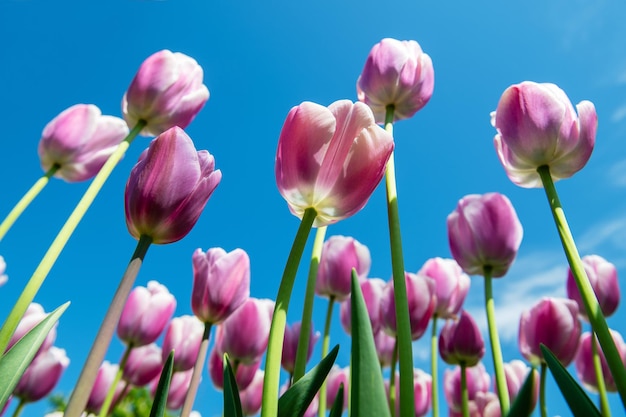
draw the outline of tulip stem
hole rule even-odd
[[[590,283],[574,241],[550,173],[549,167],[545,165],[536,169],[542,181],[563,248],[582,300],[586,312],[593,330],[605,355],[608,366],[616,384],[622,404],[626,405],[626,370],[607,325],[592,287]]]
[[[502,354],[495,318],[495,310],[492,287],[492,266],[485,266],[483,270],[485,285],[485,304],[492,355],[493,359],[496,383],[502,416],[507,416],[510,405],[508,390],[504,371]]]
[[[70,397],[64,416],[69,417],[79,417],[86,406],[90,393],[95,381],[99,367],[103,360],[112,338],[126,301],[131,290],[148,249],[152,242],[152,238],[145,235],[141,235],[133,255],[123,276],[100,327],[74,389]]]
[[[118,369],[115,376],[113,381],[110,386],[104,401],[102,405],[100,410],[99,417],[106,417],[109,413],[109,409],[110,409],[114,399],[118,384],[122,377],[123,371],[125,367],[129,357],[130,353],[133,348],[133,344],[129,344],[125,350],[121,360],[119,364]]]
[[[466,370],[467,368],[464,362],[460,363],[461,387],[461,391],[462,405],[461,403],[462,411],[462,417],[470,417],[469,408],[469,394],[467,384],[467,379]]]
[[[432,319],[431,347],[431,375],[432,381],[431,398],[433,417],[439,417],[438,408],[438,371],[437,367],[438,361],[437,329],[437,314],[435,313]]]
[[[547,365],[545,362],[541,362],[540,385],[540,390],[539,395],[540,409],[541,417],[548,417],[546,399],[545,392],[547,369]]]
[[[181,412],[180,417],[187,417],[190,415],[195,399],[200,382],[201,377],[208,350],[210,333],[212,327],[212,323],[204,323],[204,331],[201,343],[193,370],[192,377],[186,395]]]
[[[400,391],[400,417],[415,417],[413,364],[411,330],[409,317],[401,234],[395,174],[394,152],[392,152],[386,166],[385,176],[391,256],[396,320],[397,326],[397,336],[399,355]],[[386,110],[385,125],[385,130],[393,135],[394,105],[388,105]]]
[[[30,188],[12,209],[0,225],[0,241],[2,240],[8,231],[24,211],[43,189],[48,184],[49,180],[61,167],[59,164],[54,164],[41,178],[36,181],[34,185]]]
[[[610,407],[608,401],[606,386],[604,379],[601,361],[598,349],[598,343],[595,334],[591,331],[591,348],[593,364],[595,372],[596,378],[596,384],[598,391],[600,402],[601,413],[603,417],[611,417]]]
[[[313,309],[315,294],[315,288],[320,258],[327,227],[324,226],[317,229],[312,251],[302,315],[300,332],[294,368],[292,383],[296,382],[304,375],[308,354],[312,321]]]
[[[314,208],[307,208],[304,213],[284,270],[278,292],[270,329],[263,387],[263,395],[261,413],[261,417],[276,417],[278,410],[278,394],[282,352],[288,307],[299,264],[311,229],[317,214]]]
[[[390,415],[395,417],[397,414],[396,410],[397,390],[396,379],[395,375],[396,371],[396,367],[398,360],[398,342],[397,335],[394,339],[394,347],[393,351],[390,369],[389,392],[389,403]]]
[[[330,328],[331,326],[333,309],[335,301],[335,297],[330,296],[327,311],[322,342],[321,359],[325,358],[328,353],[330,342]],[[326,381],[325,379],[320,388],[319,392],[319,396],[318,417],[325,417],[326,413],[326,400],[327,396],[326,385]]]
[[[100,170],[52,243],[25,287],[0,330],[0,352],[4,352],[19,322],[41,286],[76,227],[92,203],[107,179],[134,139],[145,125],[146,121],[140,120],[119,145]]]
[[[20,400],[17,406],[12,415],[12,417],[19,417],[26,403],[24,400],[20,399]]]

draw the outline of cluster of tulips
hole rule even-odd
[[[127,229],[138,242],[67,403],[54,413],[68,417],[120,415],[141,398],[131,393],[149,392],[147,412],[135,407],[132,415],[162,416],[180,409],[180,416],[200,415],[192,410],[202,374],[208,370],[212,383],[224,393],[223,415],[300,416],[339,416],[346,410],[352,416],[439,416],[438,356],[454,367],[445,371],[443,385],[450,416],[528,416],[539,402],[542,416],[547,416],[546,375],[551,371],[575,416],[610,415],[606,391],[617,391],[623,402],[626,398],[626,345],[619,334],[609,329],[605,320],[620,304],[616,267],[598,255],[579,257],[553,182],[570,177],[584,167],[594,147],[598,119],[592,102],[584,101],[574,107],[564,92],[555,85],[525,82],[506,88],[492,117],[495,150],[510,180],[521,187],[544,187],[570,268],[564,281],[569,299],[544,298],[521,315],[519,329],[520,358],[504,363],[496,326],[492,279],[504,277],[514,261],[522,239],[522,226],[508,197],[498,193],[464,196],[447,218],[451,259],[430,258],[417,273],[405,272],[395,181],[393,123],[411,117],[428,103],[434,88],[433,63],[416,42],[385,39],[373,47],[357,82],[358,101],[340,100],[326,106],[306,101],[290,109],[279,137],[275,165],[276,183],[292,214],[301,219],[275,300],[250,297],[250,260],[245,250],[197,249],[193,254],[192,315],[173,317],[177,301],[164,285],[152,280],[146,287],[132,287],[150,245],[174,243],[188,235],[223,176],[209,151],[197,151],[185,130],[210,97],[201,68],[192,57],[163,50],[144,60],[122,100],[122,118],[102,115],[97,106],[80,104],[65,110],[45,127],[38,149],[44,173],[0,225],[0,240],[53,175],[69,182],[92,180],[90,186],[51,245],[0,328],[0,408],[18,417],[24,406],[49,395],[69,362],[64,350],[53,346],[56,325],[67,304],[48,314],[33,299],[64,246],[113,169],[137,135],[155,136],[130,173],[124,194]],[[325,240],[327,227],[360,211],[384,177],[386,187],[392,279],[369,278],[371,260],[368,248],[352,237],[334,235]],[[484,338],[473,317],[461,307],[470,288],[470,275],[482,276],[495,383],[481,362],[486,351]],[[316,228],[300,322],[287,325],[287,314],[297,270],[312,228]],[[338,347],[330,349],[330,328],[334,302],[340,303],[341,324],[352,338],[349,368],[333,366]],[[431,324],[431,373],[414,368],[412,342],[423,336]],[[328,299],[327,321],[321,335],[311,325],[315,294]],[[115,332],[126,348],[117,365],[104,360]],[[565,369],[573,360],[582,385],[600,394],[599,410]],[[306,372],[313,347],[321,336],[322,359]],[[3,259],[0,263],[0,285],[6,281]],[[589,332],[582,334],[581,319],[591,324]],[[281,385],[281,367],[289,377]],[[437,319],[446,320],[439,333]]]

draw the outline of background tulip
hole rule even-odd
[[[452,370],[446,369],[444,373],[444,392],[449,408],[455,411],[461,411],[462,398],[461,393],[461,371],[458,365]],[[479,392],[487,393],[489,390],[491,379],[483,364],[480,361],[475,367],[466,368],[466,373],[468,396],[470,401],[474,400]]]
[[[390,336],[382,327],[374,334],[375,345],[377,354],[381,367],[391,366],[393,359],[393,353],[396,346],[396,339],[394,336]]]
[[[162,349],[162,361],[165,362],[170,352],[174,349],[174,371],[186,371],[194,367],[197,358],[205,327],[195,316],[187,315],[182,316],[173,318],[169,324],[164,337]]]
[[[578,378],[587,389],[595,393],[598,391],[598,387],[597,378],[593,364],[592,349],[592,333],[586,332],[581,335],[580,341],[580,345],[576,354],[575,361],[575,367]],[[617,388],[613,377],[608,367],[605,356],[597,343],[598,349],[598,354],[600,358],[604,382],[605,382],[606,390],[610,392],[616,392]],[[611,335],[615,343],[622,360],[626,367],[626,345],[621,335],[616,331],[610,330]]]
[[[461,268],[455,260],[436,257],[428,260],[426,262],[418,272],[418,274],[426,276],[432,279],[435,283],[436,301],[435,313],[438,318],[455,318],[463,303],[469,290],[470,284],[470,278]]]
[[[152,342],[151,344],[131,349],[123,370],[123,379],[129,383],[136,386],[142,386],[146,385],[159,376],[163,367],[161,348]]]
[[[431,407],[432,376],[420,369],[414,369],[414,383],[415,417],[421,417],[427,415]],[[400,412],[400,392],[398,389],[395,404],[395,415],[398,416]],[[386,391],[388,398],[389,396],[389,381],[385,381]],[[396,373],[396,387],[399,387],[399,375]]]
[[[327,376],[326,387],[326,408],[331,409],[335,401],[341,384],[343,384],[344,389],[343,394],[344,395],[343,402],[343,410],[347,410],[349,401],[349,389],[350,368],[348,367],[341,368],[334,364]]]
[[[382,178],[394,145],[392,136],[375,123],[371,110],[361,102],[353,103],[348,100],[342,100],[331,104],[328,108],[311,102],[305,102],[291,109],[281,131],[276,158],[275,173],[279,192],[287,202],[292,213],[301,219],[307,207],[315,209],[317,214],[314,225],[318,227],[334,223],[355,214],[363,207]]]
[[[69,364],[69,360],[64,349],[60,349],[53,346],[47,350],[36,356],[23,374],[13,392],[13,395],[20,398],[25,402],[32,402],[37,401],[45,397],[54,389],[62,374]]]
[[[250,416],[257,414],[261,408],[262,398],[262,393],[264,374],[264,370],[257,370],[250,384],[244,389],[239,392],[243,415]]]
[[[369,278],[359,282],[368,313],[373,333],[376,334],[381,327],[381,300],[383,296],[386,283],[381,278]],[[345,331],[349,334],[351,334],[351,304],[350,297],[340,304],[340,321]]]
[[[504,364],[504,368],[509,396],[511,402],[513,404],[528,375],[532,368],[528,366],[522,360],[513,360]],[[532,409],[536,405],[539,393],[539,373],[534,369],[534,392],[532,398]],[[497,385],[494,384],[494,390],[497,394]]]
[[[217,342],[216,346],[210,351],[208,361],[208,372],[215,387],[221,390],[224,386],[223,379],[224,366],[223,355],[217,348]],[[235,377],[239,391],[247,388],[252,381],[260,367],[261,363],[260,359],[257,361],[249,364],[239,363],[235,373]],[[234,366],[232,359],[228,359],[231,361],[231,367]]]
[[[467,311],[463,311],[458,321],[452,320],[447,320],[441,331],[439,338],[439,351],[442,358],[446,363],[464,365],[469,367],[474,366],[481,360],[485,352],[485,344],[481,333],[475,321]]]
[[[290,326],[286,326],[285,330],[282,355],[281,360],[281,364],[284,369],[291,374],[293,374],[295,365],[296,356],[301,328],[301,323],[297,322]],[[320,337],[320,332],[315,332],[312,324],[310,328],[309,344],[306,357],[307,363],[310,358],[315,344]]]
[[[19,340],[27,333],[31,330],[45,318],[48,316],[41,305],[37,303],[31,303],[24,314],[17,327],[14,333],[11,337],[7,346],[7,352]],[[56,339],[56,328],[58,324],[57,322],[52,328],[44,340],[37,354],[44,352],[52,346]]]
[[[184,402],[191,380],[193,372],[193,368],[188,370],[180,372],[174,372],[171,379],[166,405],[169,410],[176,410],[181,408]],[[158,380],[156,380],[152,387],[152,394],[156,391]]]
[[[8,280],[8,276],[5,274],[6,268],[6,263],[3,257],[1,255],[0,257],[0,286],[4,285]]]
[[[109,390],[113,383],[114,379],[119,367],[118,365],[114,365],[107,361],[104,361],[99,368],[95,382],[90,394],[86,408],[89,413],[98,414],[105,400]],[[124,386],[124,382],[120,381],[115,388],[115,393],[113,399],[112,408],[119,400],[120,402]]]

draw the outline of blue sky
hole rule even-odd
[[[412,119],[398,122],[395,128],[397,177],[406,269],[416,272],[430,256],[449,257],[445,219],[465,194],[499,191],[511,198],[525,230],[517,262],[506,277],[494,283],[498,324],[502,334],[505,360],[520,358],[516,343],[519,313],[545,295],[564,296],[566,264],[542,189],[522,189],[509,182],[497,158],[489,118],[506,86],[526,80],[557,83],[575,104],[586,98],[595,104],[599,118],[596,148],[587,166],[575,176],[556,185],[582,255],[596,253],[617,264],[621,278],[626,275],[626,93],[626,6],[618,1],[445,2],[375,1],[247,2],[174,0],[156,1],[66,1],[0,0],[0,76],[4,89],[0,117],[4,137],[0,168],[3,183],[0,218],[5,214],[41,174],[36,149],[44,124],[74,103],[96,103],[105,114],[120,115],[120,99],[141,62],[157,50],[169,49],[193,56],[203,67],[211,99],[187,130],[198,148],[211,151],[224,177],[195,228],[185,239],[172,245],[151,247],[137,281],[138,286],[155,279],[169,287],[179,300],[176,315],[190,314],[191,256],[195,248],[243,248],[251,255],[253,297],[273,298],[298,224],[276,190],[273,167],[278,136],[289,108],[307,100],[327,105],[338,99],[356,99],[355,83],[371,47],[385,37],[417,40],[434,61],[435,89],[431,102]],[[150,139],[138,138],[115,171],[62,254],[36,299],[48,311],[70,299],[73,303],[60,322],[56,345],[66,349],[71,362],[57,390],[69,393],[135,244],[124,223],[123,194],[127,175]],[[55,178],[0,244],[0,254],[6,258],[9,281],[0,291],[0,316],[4,317],[88,184],[67,184]],[[371,277],[391,277],[383,187],[379,187],[362,213],[329,228],[328,234],[350,235],[369,247],[373,257]],[[221,399],[205,373],[196,408],[205,416],[220,415]],[[484,324],[482,279],[475,277],[466,306]],[[343,343],[338,360],[343,367],[348,364],[349,342],[341,329],[337,313],[331,342]],[[569,415],[555,386],[548,386],[550,415]],[[289,317],[291,322],[299,319],[304,274],[297,281]],[[428,370],[425,338],[415,344],[415,365]],[[623,306],[608,323],[625,334]],[[321,329],[326,301],[317,299],[315,325]],[[122,344],[114,339],[107,359],[118,361]],[[27,407],[23,416],[40,416],[47,405]],[[611,401],[619,411],[617,397]]]

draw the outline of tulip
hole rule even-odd
[[[47,350],[38,355],[31,363],[23,374],[13,392],[13,395],[25,402],[35,402],[45,397],[52,391],[59,380],[63,372],[69,364],[69,360],[66,354],[65,350],[52,346]]]
[[[221,180],[221,170],[214,170],[214,157],[206,151],[197,152],[192,141],[181,128],[175,127],[168,130],[153,140],[148,149],[141,154],[138,162],[132,170],[126,186],[125,195],[125,207],[126,221],[129,232],[138,239],[143,235],[151,237],[153,243],[162,244],[174,242],[183,238],[195,225],[210,196]]]
[[[306,101],[290,110],[280,135],[276,159],[275,172],[279,192],[287,202],[292,213],[301,219],[307,208],[315,209],[317,215],[313,226],[319,227],[331,224],[355,214],[363,207],[384,175],[386,164],[393,150],[393,137],[375,124],[371,110],[361,102],[353,103],[348,100],[340,100],[327,107]]]
[[[363,296],[372,328],[373,333],[376,334],[381,327],[381,318],[380,307],[386,283],[382,279],[376,278],[368,278],[360,282],[360,285]],[[349,298],[340,304],[340,321],[345,331],[349,334],[351,334],[351,302]]]
[[[431,58],[423,52],[419,44],[415,41],[401,41],[389,38],[385,38],[373,47],[370,52],[362,72],[357,82],[357,91],[359,100],[369,105],[373,111],[377,122],[384,123],[387,106],[394,105],[394,121],[409,118],[426,105],[432,95],[434,87],[434,72]]]
[[[485,344],[481,333],[475,321],[467,311],[463,311],[458,321],[448,320],[441,331],[439,338],[439,351],[442,358],[446,363],[454,365],[458,364],[470,367],[474,366],[483,358],[485,351]]]
[[[292,375],[294,372],[295,362],[301,328],[301,323],[297,322],[290,326],[286,326],[285,330],[281,363],[282,367]],[[314,332],[311,325],[310,330],[309,342],[306,359],[307,363],[310,358],[315,344],[320,337],[320,332]]]
[[[352,270],[354,268],[359,278],[364,279],[370,271],[371,259],[369,249],[352,237],[338,236],[331,236],[324,244],[322,250],[318,270],[316,284],[316,293],[321,296],[331,297],[339,301],[347,299],[350,294]]]
[[[24,314],[18,325],[7,346],[6,351],[7,351],[24,336],[38,324],[48,316],[41,305],[37,303],[31,303]],[[56,339],[56,328],[58,324],[56,322],[44,340],[38,351],[37,355],[49,349],[53,344]]]
[[[598,385],[597,378],[593,364],[592,349],[592,335],[588,332],[584,332],[580,339],[580,346],[576,354],[574,362],[578,378],[588,390],[595,393],[598,392]],[[598,353],[601,363],[603,377],[605,384],[606,390],[610,392],[616,392],[617,388],[613,377],[608,367],[604,354],[598,345]],[[610,330],[611,335],[615,343],[623,363],[626,367],[626,345],[621,335],[616,331]]]
[[[54,166],[58,167],[55,176],[69,182],[85,181],[95,176],[120,143],[128,135],[129,130],[124,120],[117,117],[102,115],[100,109],[96,105],[78,104],[65,110],[48,123],[44,129],[38,147],[38,152],[42,169],[47,172]]]
[[[343,410],[348,410],[349,394],[349,388],[350,368],[348,367],[341,368],[336,365],[333,365],[327,376],[326,385],[326,405],[327,409],[331,409],[335,401],[341,384],[343,384],[344,391],[343,392],[344,397],[343,400]]]
[[[166,287],[156,281],[149,281],[146,287],[137,287],[132,290],[125,304],[118,324],[117,331],[119,338],[128,344],[137,347],[147,345],[157,340],[165,328],[172,316],[176,307],[176,300]]]
[[[469,290],[470,284],[470,278],[453,259],[444,259],[437,257],[428,260],[417,273],[426,276],[432,279],[435,283],[436,301],[435,313],[438,318],[448,319],[455,318],[463,303]]]
[[[474,400],[469,401],[468,405],[470,417],[501,417],[501,411],[499,401],[496,395],[492,392],[483,392],[481,391],[476,393]],[[449,412],[448,417],[462,417],[463,415],[461,411],[450,409]]]
[[[420,369],[414,369],[414,383],[415,417],[421,417],[427,415],[431,407],[432,376]],[[396,410],[395,415],[400,415],[400,392],[398,389],[397,393],[398,397],[396,398],[395,405]],[[389,381],[385,381],[386,393],[389,397]],[[399,375],[396,373],[396,387],[399,387]]]
[[[252,416],[258,413],[261,407],[262,399],[262,392],[264,375],[264,371],[259,369],[255,373],[251,382],[247,387],[239,392],[240,399],[243,415],[248,416]]]
[[[444,392],[449,408],[457,412],[461,410],[462,399],[461,392],[461,370],[458,365],[452,370],[447,369],[444,373]],[[475,367],[466,368],[466,377],[469,402],[475,400],[479,392],[485,393],[489,390],[491,379],[483,364],[480,361]]]
[[[223,355],[215,347],[209,352],[208,365],[208,372],[215,387],[221,390],[224,385],[223,376],[224,368]],[[235,379],[239,390],[244,390],[252,383],[255,376],[261,365],[261,360],[249,364],[242,363],[238,364],[235,374]],[[231,368],[233,365],[232,360],[231,362]]]
[[[520,319],[519,334],[518,342],[520,351],[527,360],[536,365],[544,361],[540,346],[542,344],[549,348],[564,366],[568,366],[573,360],[579,345],[581,333],[581,324],[578,318],[578,307],[574,300],[544,297],[529,310],[523,312]]]
[[[584,167],[590,157],[594,146],[597,126],[597,117],[594,105],[588,101],[582,101],[576,106],[578,116],[565,92],[555,85],[546,83],[540,84],[527,81],[507,88],[500,99],[493,120],[494,126],[497,130],[494,142],[499,159],[512,182],[520,186],[528,188],[542,186],[542,182],[537,171],[538,167],[547,166],[554,181],[570,177]]]
[[[176,410],[181,408],[184,402],[191,380],[193,372],[193,368],[188,370],[180,372],[174,372],[170,382],[170,386],[166,403],[166,407],[170,410]],[[157,379],[152,387],[152,394],[155,394],[158,383]]]
[[[140,120],[146,123],[140,134],[147,136],[156,136],[175,126],[184,128],[188,126],[205,104],[209,97],[209,91],[203,83],[203,70],[194,59],[181,53],[173,53],[168,50],[162,50],[148,57],[141,65],[122,100],[122,115],[130,127],[134,127]]]
[[[515,258],[522,239],[523,232],[521,224],[511,203],[507,197],[498,193],[489,193],[482,195],[467,195],[459,201],[457,207],[447,218],[448,234],[450,249],[454,258],[466,273],[470,275],[483,275],[486,267],[491,268],[491,276],[495,278],[504,276]]]
[[[526,379],[529,373],[532,369],[520,360],[512,360],[512,361],[504,364],[504,369],[506,378],[507,388],[511,402],[514,402]],[[536,405],[539,393],[539,375],[537,371],[533,369],[534,387],[534,391],[531,403],[533,409]],[[497,393],[497,386],[494,385],[494,389]]]
[[[101,365],[98,371],[95,382],[91,391],[86,407],[88,413],[98,414],[105,400],[109,390],[113,382],[120,366],[112,364],[105,360]],[[124,383],[120,381],[116,386],[112,404],[112,409],[116,403],[121,400],[121,395],[124,388]]]
[[[602,313],[605,317],[611,316],[618,307],[620,299],[620,291],[616,267],[614,265],[598,255],[590,255],[582,258],[583,265],[586,273],[600,306]],[[569,268],[566,287],[568,298],[573,300],[578,304],[580,316],[586,321],[589,321],[582,300],[573,275]]]
[[[146,385],[156,378],[160,374],[163,367],[162,356],[162,351],[156,344],[152,343],[147,345],[131,349],[123,370],[123,379],[130,384],[137,386],[142,386]]]
[[[0,286],[4,285],[8,280],[8,276],[5,274],[6,268],[6,263],[3,257],[1,255],[0,257]]]
[[[246,252],[241,249],[236,249],[228,253],[221,248],[212,248],[203,253],[201,249],[197,249],[192,256],[193,270],[193,285],[191,303],[193,312],[202,322],[214,324],[221,323],[248,299],[250,284],[250,261]]]
[[[197,358],[205,326],[195,316],[187,315],[173,318],[170,322],[164,337],[162,351],[162,360],[164,364],[170,352],[174,349],[174,363],[173,367],[175,372],[186,371],[194,367]]]
[[[396,348],[396,338],[386,333],[382,327],[374,334],[374,340],[377,354],[381,367],[390,366],[392,365],[394,349]]]

